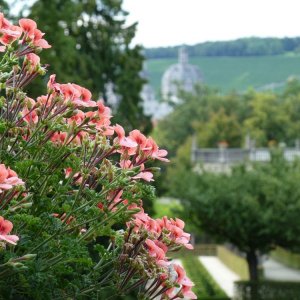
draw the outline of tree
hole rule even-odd
[[[197,135],[197,142],[200,147],[218,147],[218,143],[222,141],[226,141],[230,147],[238,147],[242,146],[243,136],[242,129],[237,119],[236,115],[227,115],[223,107],[219,111],[211,113],[210,119],[206,122],[197,122],[194,124],[194,128]]]
[[[249,102],[249,109],[250,113],[248,118],[244,122],[244,126],[247,132],[249,132],[252,138],[256,139],[257,145],[266,146],[269,141],[286,142],[287,133],[287,129],[291,124],[289,117],[282,109],[282,100],[274,93],[270,92],[266,92],[262,93],[252,92],[251,94],[252,98]]]
[[[295,140],[299,140],[300,136],[300,122],[299,118],[300,112],[300,80],[293,79],[288,81],[284,91],[281,96],[282,101],[281,108],[282,113],[288,116],[289,122],[289,126],[285,127],[286,133],[286,137],[287,143],[291,145],[295,143]]]
[[[184,207],[185,214],[189,216],[189,222],[200,228],[218,240],[224,242],[229,242],[245,253],[249,268],[250,280],[258,280],[258,254],[267,253],[277,245],[288,247],[299,246],[300,226],[299,218],[300,210],[300,190],[299,186],[300,174],[300,166],[298,161],[290,165],[277,154],[270,164],[250,165],[243,165],[235,167],[230,175],[206,173],[197,174],[187,169],[176,169],[170,178],[172,195],[180,198]]]

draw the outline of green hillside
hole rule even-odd
[[[190,63],[198,66],[201,70],[203,74],[205,83],[219,88],[223,91],[229,91],[234,89],[238,91],[243,91],[250,87],[257,89],[264,88],[271,84],[283,83],[291,76],[295,76],[300,77],[300,55],[278,55],[276,56],[264,56],[242,57],[194,57],[190,58]],[[150,82],[157,92],[159,94],[161,80],[163,73],[168,66],[177,62],[177,59],[164,58],[166,59],[151,59],[147,60],[147,66],[150,78],[149,77]]]

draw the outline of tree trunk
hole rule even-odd
[[[249,250],[251,251],[247,252],[247,259],[249,274],[251,282],[252,281],[258,281],[258,260],[257,256],[255,252],[255,250]]]
[[[251,296],[251,300],[257,300],[259,299],[258,294],[258,288],[257,284],[258,278],[258,260],[255,250],[249,250],[251,251],[247,252],[247,259],[249,274],[251,283],[251,292],[250,290]]]

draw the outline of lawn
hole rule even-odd
[[[229,91],[234,89],[238,91],[243,91],[251,87],[253,87],[257,89],[264,88],[273,83],[283,83],[291,76],[295,76],[300,77],[300,56],[294,55],[279,55],[277,56],[236,57],[194,57],[190,59],[190,63],[196,65],[201,69],[205,83],[219,88],[223,91]],[[177,59],[152,59],[147,61],[147,66],[151,85],[155,88],[157,94],[159,94],[161,79],[164,71],[172,64],[176,63]]]
[[[182,207],[179,201],[174,199],[169,199],[164,198],[160,199],[157,199],[154,204],[155,216],[153,217],[158,218],[160,218],[164,216],[171,216],[174,218],[179,217],[179,211],[183,210],[182,209]]]

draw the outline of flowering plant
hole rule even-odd
[[[33,20],[21,19],[18,27],[12,24],[0,13],[0,50],[3,54],[0,64],[0,87],[1,91],[0,106],[0,221],[0,294],[7,299],[71,299],[96,298],[107,293],[113,297],[122,296],[132,290],[138,290],[139,299],[177,299],[182,298],[197,299],[191,290],[193,284],[187,277],[183,268],[168,259],[167,253],[184,247],[191,249],[189,234],[184,232],[184,222],[178,219],[152,219],[143,211],[142,197],[154,193],[148,182],[153,180],[154,169],[147,166],[148,162],[154,160],[167,161],[167,151],[160,149],[152,138],[145,137],[139,130],[133,130],[127,136],[122,126],[111,124],[111,111],[101,100],[94,101],[89,90],[74,83],[57,84],[55,74],[49,77],[46,94],[32,100],[23,90],[36,76],[46,74],[46,66],[41,64],[38,54],[41,50],[51,47]]]

